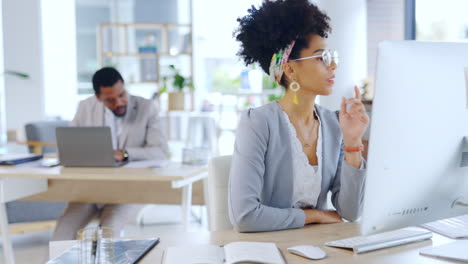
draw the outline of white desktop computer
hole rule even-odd
[[[351,248],[358,253],[430,238],[433,234],[429,231],[399,230],[388,232],[382,232],[464,214],[468,214],[468,139],[468,99],[468,43],[447,43],[404,41],[384,41],[379,46],[374,100],[372,110],[366,181],[363,210],[361,221],[361,233],[366,236],[349,238],[325,243],[325,245],[336,247]]]
[[[468,43],[447,43],[404,41],[388,41],[380,43],[378,57],[375,90],[375,97],[373,103],[370,132],[367,174],[361,232],[367,234],[423,223],[468,213],[468,162],[463,162],[464,152],[468,146],[464,139],[468,134]]]

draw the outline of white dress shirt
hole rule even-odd
[[[122,121],[123,117],[118,117],[110,110],[106,107],[105,106],[104,122],[105,126],[109,126],[111,130],[112,142],[113,149],[115,150],[119,149],[119,137],[121,133]]]

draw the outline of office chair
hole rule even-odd
[[[69,121],[59,120],[54,120],[52,121],[44,121],[32,122],[25,125],[26,141],[26,145],[27,144],[31,153],[39,154],[54,153],[57,151],[56,146],[56,134],[55,132],[57,127],[65,127],[69,126]]]

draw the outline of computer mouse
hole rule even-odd
[[[326,253],[321,249],[318,247],[310,245],[299,245],[297,246],[291,247],[287,249],[288,251],[289,252],[306,258],[315,260],[322,259],[326,257]]]

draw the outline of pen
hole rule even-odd
[[[102,246],[101,243],[102,234],[103,230],[102,231],[102,226],[100,223],[98,226],[97,233],[97,237],[96,235],[97,240],[96,247],[96,255],[95,260],[96,258],[95,264],[96,264],[100,263],[101,251]]]
[[[96,237],[93,237],[92,244],[91,255],[91,259],[92,257],[91,262],[92,264],[96,264],[96,258],[97,242]]]

